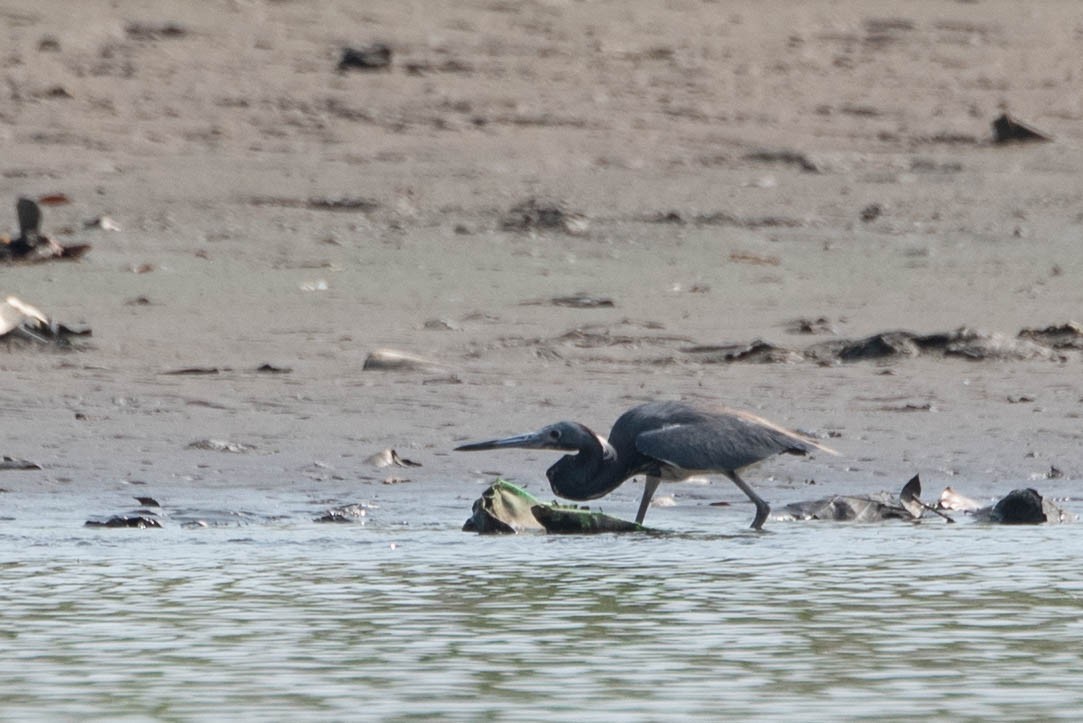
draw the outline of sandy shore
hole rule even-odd
[[[390,473],[362,462],[371,453],[390,446],[425,466],[400,472],[415,483],[380,489],[382,494],[425,494],[428,484],[485,480],[495,471],[539,484],[551,454],[451,455],[453,445],[573,417],[604,432],[621,410],[640,400],[678,398],[723,402],[829,439],[840,458],[774,461],[751,476],[769,498],[793,499],[781,486],[856,491],[896,486],[920,471],[927,485],[995,495],[1023,483],[1066,495],[1083,472],[1081,359],[969,362],[954,358],[907,358],[884,363],[703,363],[687,346],[765,340],[791,347],[819,341],[787,330],[793,319],[824,317],[839,336],[855,337],[898,328],[930,333],[966,325],[1007,334],[1081,318],[1081,144],[1077,4],[1006,2],[761,3],[755,10],[727,3],[577,3],[554,1],[455,4],[248,2],[196,3],[0,3],[3,21],[0,203],[22,195],[67,194],[71,204],[45,208],[45,229],[62,241],[94,244],[85,260],[3,270],[3,288],[65,321],[84,321],[94,329],[89,349],[69,353],[16,350],[0,352],[0,394],[6,439],[0,452],[40,462],[41,472],[5,472],[0,487],[12,490],[147,484],[311,485],[330,478],[375,485]],[[574,214],[562,229],[506,229],[510,209],[533,197]],[[388,42],[395,56],[386,72],[335,72],[342,46]],[[1054,136],[1052,144],[992,145],[990,121],[1005,110]],[[364,359],[379,347],[423,355],[443,365],[418,371],[364,371]],[[610,299],[613,306],[574,309],[547,301],[580,292]],[[253,446],[245,454],[187,448],[203,438]],[[83,226],[103,214],[121,226],[114,232]],[[718,497],[740,499],[739,491],[717,482]],[[218,374],[168,374],[197,366]],[[266,362],[289,372],[256,372]]]

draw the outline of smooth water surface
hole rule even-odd
[[[233,493],[199,501],[209,509],[244,511],[237,522],[192,529],[173,524],[151,530],[82,528],[87,510],[105,512],[103,499],[51,498],[3,494],[0,629],[4,719],[247,720],[583,720],[943,718],[957,720],[1077,718],[1083,695],[1083,526],[1003,527],[942,523],[863,525],[773,522],[767,535],[743,531],[750,509],[655,509],[647,519],[675,531],[660,535],[478,537],[458,530],[470,505],[453,492],[427,494],[423,513],[418,492],[404,489],[358,524],[315,524],[322,503],[299,493]]]

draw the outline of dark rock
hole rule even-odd
[[[388,45],[381,43],[376,43],[371,45],[358,48],[344,48],[338,66],[340,72],[353,69],[365,71],[388,70],[392,61],[392,50]]]
[[[166,375],[191,375],[195,376],[216,375],[220,373],[222,369],[215,367],[188,367],[162,372]]]
[[[994,120],[992,124],[995,143],[1000,144],[1015,142],[1045,142],[1053,140],[1050,136],[1023,123],[1005,113]]]
[[[659,212],[647,218],[647,222],[683,225],[687,222],[685,219],[678,211],[669,211],[667,212]]]
[[[362,212],[367,213],[375,210],[379,207],[378,203],[369,199],[356,197],[330,198],[315,197],[307,200],[305,207],[314,210],[320,210],[346,212]]]
[[[746,160],[769,163],[781,163],[795,165],[803,171],[814,173],[820,172],[820,168],[804,153],[785,149],[779,150],[765,149],[752,152],[745,156]]]
[[[145,23],[133,22],[128,24],[125,30],[128,36],[133,39],[146,41],[166,38],[170,39],[181,38],[188,34],[187,29],[180,25],[172,22],[158,23]]]
[[[1043,498],[1037,491],[1031,488],[1014,490],[994,504],[989,514],[990,521],[1005,524],[1040,524],[1049,521]]]
[[[873,203],[862,209],[860,213],[860,220],[866,223],[872,222],[881,216],[883,212],[883,207],[879,204]]]

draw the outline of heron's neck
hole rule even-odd
[[[553,490],[559,495],[570,499],[585,500],[603,496],[619,485],[623,480],[616,450],[604,439],[590,432],[584,440],[577,454],[565,456],[549,470],[548,475]]]
[[[584,427],[586,433],[584,444],[580,448],[576,458],[577,463],[583,468],[589,470],[592,474],[596,474],[607,466],[612,466],[617,459],[617,452],[607,439]]]

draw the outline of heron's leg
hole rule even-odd
[[[764,500],[745,482],[739,477],[735,471],[727,471],[723,473],[732,480],[749,498],[754,504],[756,508],[756,515],[751,527],[756,530],[761,530],[770,512],[770,505]]]
[[[642,524],[651,500],[661,481],[660,477],[646,476],[643,494],[636,518],[636,524]]]

